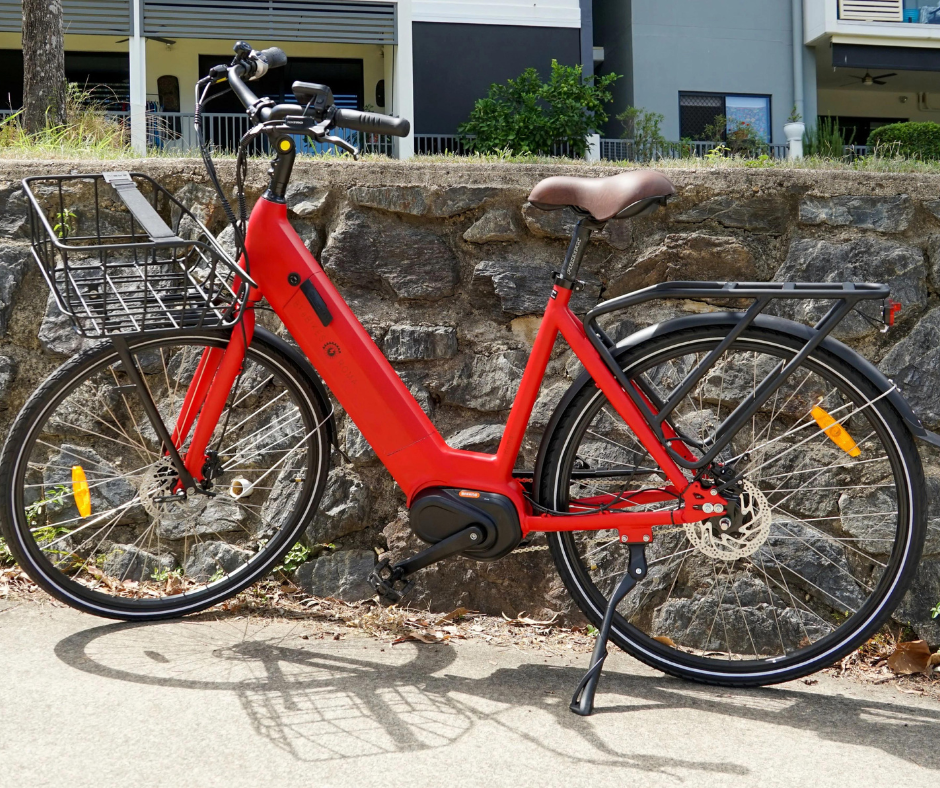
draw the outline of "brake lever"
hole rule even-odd
[[[318,141],[329,143],[334,145],[348,152],[353,156],[354,160],[358,161],[360,156],[360,150],[341,137],[325,134],[318,138]]]

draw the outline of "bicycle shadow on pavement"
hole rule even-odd
[[[197,616],[178,623],[99,625],[66,637],[55,646],[56,657],[75,669],[114,680],[172,688],[235,693],[254,731],[294,758],[307,763],[449,747],[480,724],[495,725],[506,734],[575,762],[604,763],[652,772],[674,772],[677,768],[733,775],[748,775],[748,768],[731,762],[705,762],[629,751],[632,737],[614,736],[611,723],[622,724],[624,717],[653,711],[659,716],[683,709],[729,718],[786,726],[815,733],[820,739],[877,749],[929,769],[940,770],[940,753],[934,745],[940,730],[940,710],[780,688],[741,690],[706,687],[659,675],[632,675],[611,670],[604,673],[596,715],[585,720],[568,711],[569,696],[583,674],[583,666],[561,667],[537,662],[493,670],[484,676],[468,677],[466,666],[458,663],[460,649],[448,644],[385,645],[367,638],[308,639],[299,623],[201,620]],[[564,740],[564,753],[551,743]],[[642,734],[643,719],[633,723]],[[709,724],[721,729],[721,719]]]

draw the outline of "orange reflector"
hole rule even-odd
[[[82,517],[89,517],[92,510],[90,492],[85,473],[83,469],[80,465],[72,466],[72,484],[74,500],[79,512]]]
[[[857,457],[861,455],[861,451],[846,430],[833,419],[832,416],[820,407],[813,407],[812,415],[819,426],[836,445],[852,457]]]

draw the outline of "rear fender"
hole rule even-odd
[[[940,449],[940,435],[927,430],[895,384],[870,362],[846,345],[830,336],[823,340],[820,347],[861,372],[872,384],[879,393],[889,392],[885,397],[897,411],[914,437]],[[745,318],[744,312],[716,312],[677,318],[650,326],[635,333],[618,343],[612,354],[618,362],[634,348],[654,338],[682,330],[720,326],[732,327]],[[543,468],[549,440],[567,407],[584,388],[592,383],[592,377],[585,371],[573,383],[558,405],[546,427],[537,458],[534,477],[537,492]],[[814,329],[806,325],[775,316],[759,315],[752,323],[757,327],[791,336],[802,341],[807,341],[814,336]]]

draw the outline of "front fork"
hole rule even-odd
[[[234,326],[228,346],[224,348],[208,348],[204,351],[186,395],[172,435],[172,444],[178,451],[195,424],[192,440],[183,460],[186,471],[195,482],[204,482],[209,443],[225,409],[228,398],[243,367],[245,357],[253,337],[255,325],[255,313],[250,304],[240,321]]]

